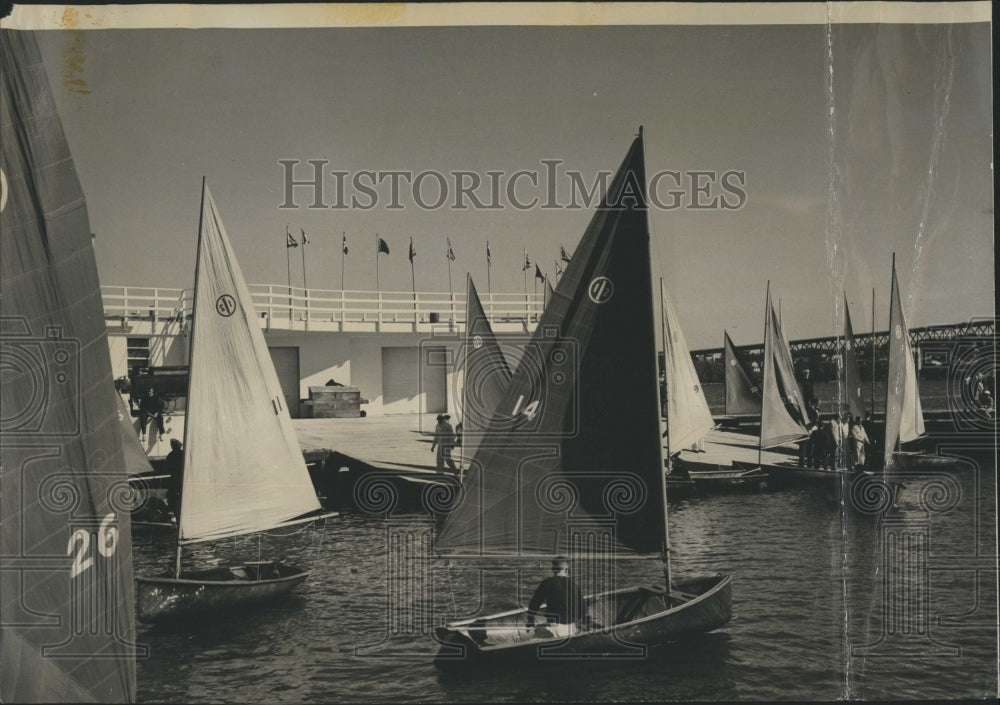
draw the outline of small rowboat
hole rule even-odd
[[[570,636],[560,635],[545,624],[527,627],[528,609],[522,608],[479,618],[457,621],[438,628],[436,634],[442,645],[434,664],[441,668],[478,663],[482,665],[521,659],[529,660],[554,659],[580,655],[623,656],[645,657],[645,647],[658,646],[692,635],[704,633],[725,625],[731,619],[731,576],[716,576],[677,582],[669,593],[658,586],[628,588],[585,597],[587,627],[577,627]]]
[[[141,622],[153,623],[173,619],[182,613],[189,618],[203,618],[214,615],[220,610],[239,608],[285,595],[307,579],[310,572],[275,562],[258,562],[235,566],[186,571],[180,579],[168,574],[154,579],[138,578],[138,609]]]

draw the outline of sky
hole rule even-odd
[[[327,161],[325,169],[345,171],[473,172],[482,177],[481,200],[489,201],[488,172],[538,171],[544,183],[535,189],[522,179],[516,198],[545,197],[545,160],[558,160],[556,201],[570,201],[568,169],[578,172],[586,184],[619,166],[640,124],[644,126],[647,178],[664,171],[680,172],[681,207],[650,209],[654,277],[663,277],[691,348],[720,347],[724,328],[739,346],[761,342],[766,282],[770,281],[791,340],[835,334],[843,292],[847,292],[856,331],[870,329],[872,288],[876,291],[877,325],[885,329],[893,251],[910,327],[993,316],[992,102],[989,25],[833,25],[743,26],[359,28],[239,30],[140,29],[40,32],[42,52],[88,205],[102,284],[178,288],[192,286],[202,176],[206,177],[248,282],[284,285],[287,277],[285,230],[308,233],[307,281],[312,288],[340,289],[342,233],[349,245],[343,286],[351,290],[375,290],[375,233],[392,249],[378,264],[382,290],[410,291],[409,238],[414,240],[417,290],[448,292],[447,237],[453,247],[452,286],[462,292],[466,270],[486,290],[485,242],[490,242],[492,292],[523,292],[523,251],[550,276],[561,245],[572,253],[592,214],[590,208],[515,208],[501,191],[501,208],[419,208],[403,182],[398,208],[392,208],[388,181],[378,185],[374,208],[312,208],[309,188],[293,191],[299,208],[285,208],[285,160],[298,160],[297,179],[311,175],[310,159]],[[694,208],[693,177],[709,182],[707,200],[722,196],[740,208]],[[739,172],[744,199],[721,187],[724,172]],[[291,283],[302,284],[301,253],[292,249]],[[660,183],[665,206],[677,185],[669,174]],[[325,177],[324,201],[336,201],[335,181]],[[435,201],[436,181],[427,178],[423,199]],[[367,201],[348,181],[345,194]]]

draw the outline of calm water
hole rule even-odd
[[[535,565],[493,567],[482,576],[466,567],[426,561],[394,561],[400,538],[428,536],[426,518],[413,514],[386,519],[354,512],[330,521],[323,532],[314,528],[283,538],[243,539],[224,547],[190,549],[199,563],[228,558],[227,550],[246,559],[284,554],[290,562],[313,567],[312,579],[289,601],[253,613],[175,629],[140,627],[138,639],[150,647],[150,658],[139,663],[139,696],[141,701],[298,702],[629,700],[699,699],[982,698],[997,693],[995,479],[992,453],[949,448],[976,461],[964,469],[906,481],[897,511],[881,522],[850,508],[842,512],[825,491],[785,491],[699,498],[673,503],[670,514],[675,576],[725,572],[733,575],[733,618],[728,627],[681,646],[656,650],[645,663],[553,664],[510,672],[443,677],[430,662],[436,649],[428,625],[474,612],[481,587],[486,610],[523,602],[547,571]],[[135,536],[135,571],[139,576],[170,569],[174,549],[170,537]],[[634,561],[619,566],[618,585],[656,580],[659,563]],[[899,548],[906,541],[926,541],[926,561]]]

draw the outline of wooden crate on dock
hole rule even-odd
[[[361,416],[360,405],[368,401],[361,398],[359,388],[340,386],[310,386],[309,391],[309,400],[303,403],[302,416],[309,418],[355,418]]]

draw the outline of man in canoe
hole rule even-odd
[[[564,557],[560,556],[553,559],[551,566],[553,575],[543,580],[536,589],[529,603],[527,625],[530,629],[534,625],[535,614],[545,616],[549,621],[543,628],[550,633],[545,635],[557,637],[572,636],[576,631],[577,623],[583,619],[585,614],[582,592],[569,575],[569,561]]]

